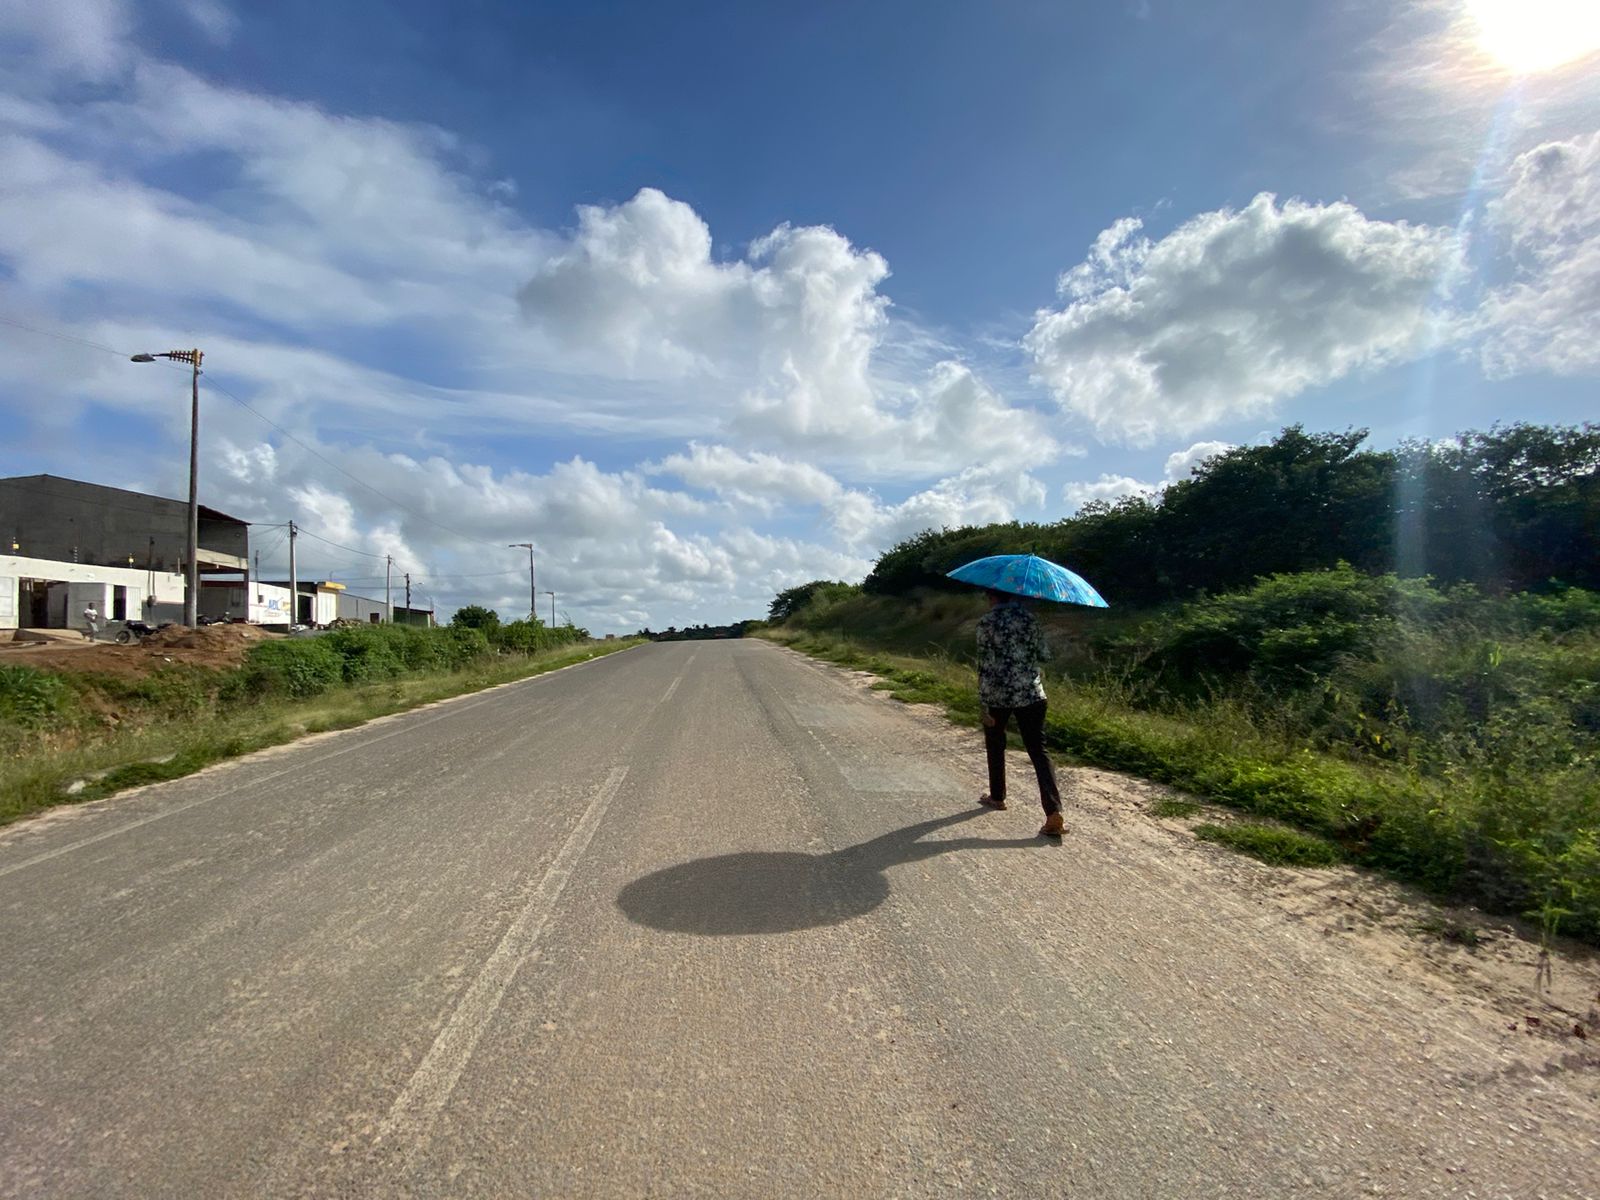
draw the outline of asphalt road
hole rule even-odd
[[[19,828],[0,842],[0,1196],[160,1197],[346,1195],[854,1197],[994,1194],[1017,1197],[1600,1196],[1593,1086],[1499,1070],[1492,1036],[1457,1015],[1429,1013],[1401,986],[1168,861],[1080,828],[1058,846],[1039,841],[1023,772],[1007,814],[976,810],[972,759],[951,758],[952,731],[764,642],[650,645],[510,687],[298,745]]]

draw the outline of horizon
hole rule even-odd
[[[79,0],[0,6],[0,209],[0,399],[9,429],[0,475],[52,474],[167,496],[187,494],[188,372],[126,363],[132,353],[203,348],[201,503],[252,522],[303,524],[302,571],[360,587],[388,555],[420,581],[417,603],[523,614],[529,541],[567,616],[598,635],[760,618],[775,593],[814,579],[860,580],[878,554],[920,529],[1014,520],[1042,523],[1186,478],[1210,453],[1272,439],[1281,428],[1368,429],[1375,449],[1514,422],[1572,426],[1592,417],[1600,345],[1600,16],[1563,0],[1418,0],[1391,6],[1356,0],[1294,12],[1257,0],[1192,7],[1142,0],[1071,11],[1021,3],[933,13],[906,3],[783,14],[720,4],[695,10],[490,4],[447,14],[428,4],[248,7],[217,0]],[[286,575],[285,546],[263,536],[263,577]]]

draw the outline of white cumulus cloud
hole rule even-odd
[[[1166,460],[1164,467],[1164,475],[1166,482],[1173,483],[1190,476],[1198,466],[1207,460],[1235,448],[1231,443],[1216,441],[1200,441],[1183,450],[1173,452]]]
[[[1166,487],[1189,477],[1205,461],[1234,448],[1232,444],[1218,441],[1202,441],[1170,454],[1165,461],[1162,483],[1149,483],[1130,476],[1105,472],[1093,481],[1070,481],[1062,489],[1062,499],[1075,510],[1092,501],[1115,502],[1128,496],[1141,495],[1159,497]]]
[[[1139,235],[1140,222],[1124,219],[1099,236],[1088,259],[1062,276],[1063,309],[1041,311],[1024,342],[1038,373],[1064,408],[1082,418],[1103,438],[1145,445],[1163,435],[1191,433],[1231,418],[1268,412],[1277,402],[1355,371],[1400,360],[1426,347],[1434,330],[1429,308],[1439,280],[1458,255],[1452,234],[1432,227],[1372,220],[1347,203],[1313,204],[1262,194],[1240,211],[1220,210],[1197,216],[1156,242]]]
[[[1565,376],[1600,371],[1600,136],[1600,131],[1583,137],[1540,145],[1515,159],[1506,191],[1488,207],[1491,228],[1503,237],[1514,260],[1515,279],[1491,292],[1478,315],[1478,326],[1484,333],[1480,356],[1486,373],[1496,378],[1538,369]]]
[[[895,330],[881,285],[889,268],[877,253],[857,248],[830,227],[781,225],[731,261],[716,260],[710,228],[690,206],[649,187],[617,207],[584,206],[567,244],[538,267],[518,295],[534,334],[596,373],[678,382],[664,399],[691,407],[729,437],[792,456],[800,454],[876,476],[911,476],[957,470],[978,461],[1002,461],[1020,470],[1050,461],[1063,451],[1038,414],[1008,404],[962,363],[946,360],[907,372],[891,341],[929,342],[915,330]]]

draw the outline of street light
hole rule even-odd
[[[530,620],[536,620],[537,612],[537,592],[534,573],[534,544],[525,542],[508,544],[508,548],[526,548],[529,553],[530,583]]]
[[[546,592],[551,598],[551,617],[550,628],[553,630],[556,626],[556,592],[548,590]]]
[[[161,358],[190,364],[192,368],[192,401],[188,512],[186,546],[186,570],[184,616],[184,624],[192,628],[198,625],[198,513],[197,492],[199,415],[198,382],[203,354],[198,348],[186,351],[172,351],[156,354],[143,353],[132,356],[131,362],[149,363]]]

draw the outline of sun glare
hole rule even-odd
[[[1477,26],[1477,41],[1483,50],[1510,71],[1520,74],[1534,73],[1562,65],[1600,49],[1600,0],[1466,0],[1466,10]]]

